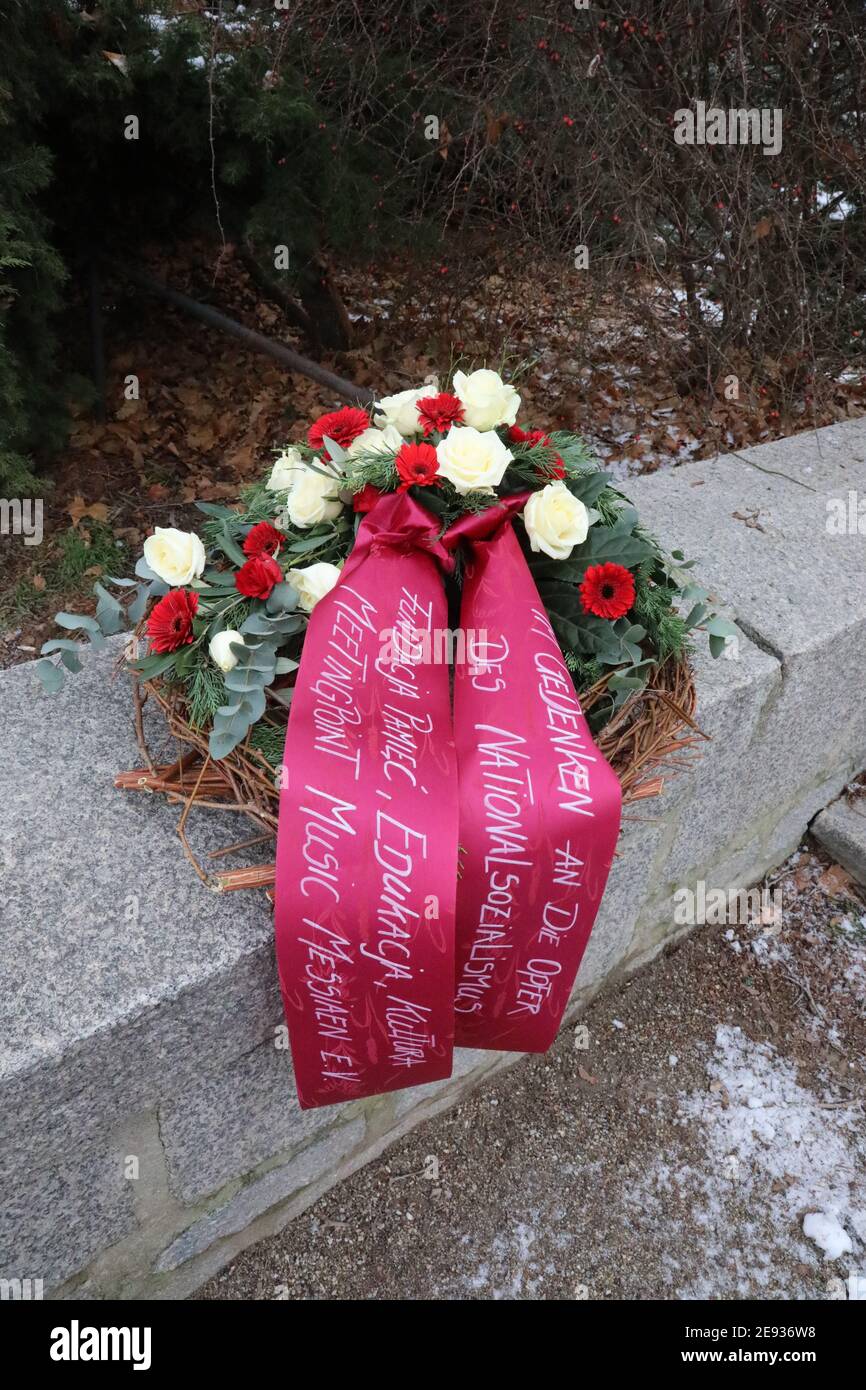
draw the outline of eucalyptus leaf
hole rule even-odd
[[[63,687],[65,679],[63,672],[60,668],[49,660],[45,659],[37,662],[36,672],[44,691],[48,694],[56,693]]]
[[[306,616],[298,613],[291,613],[284,616],[272,619],[271,626],[272,633],[281,637],[289,636],[303,629],[305,625]]]
[[[266,610],[269,614],[278,615],[282,613],[291,612],[296,608],[298,600],[298,591],[288,582],[284,581],[276,585],[266,601]]]
[[[225,680],[226,688],[234,693],[246,695],[250,690],[263,688],[267,684],[268,672],[259,670],[240,664],[227,673]]]
[[[688,603],[703,602],[708,599],[708,593],[703,587],[695,583],[690,582],[681,588],[678,595],[681,600]]]
[[[257,611],[250,614],[242,624],[240,630],[244,634],[270,636],[274,630],[273,623],[264,612]]]
[[[40,650],[42,655],[46,656],[55,651],[69,651],[77,653],[80,649],[80,644],[72,639],[51,639],[43,644]]]
[[[214,760],[218,761],[227,757],[243,739],[246,733],[213,729],[209,736],[209,753]]]
[[[136,563],[134,572],[139,578],[148,581],[153,581],[158,580],[158,576],[150,569],[143,557],[140,557]]]
[[[122,631],[125,625],[125,616],[123,608],[117,599],[106,590],[100,583],[96,582],[94,586],[94,592],[97,596],[98,600],[96,611],[96,619],[104,635],[112,635]]]
[[[215,712],[215,722],[218,715],[221,720],[230,721],[241,709],[244,702],[241,701],[237,703],[219,706]]]
[[[129,619],[132,624],[136,625],[140,622],[144,615],[149,597],[149,592],[147,586],[143,585],[138,588],[136,596],[129,608],[128,613]]]
[[[85,615],[81,615],[64,611],[55,614],[55,621],[60,627],[70,630],[99,631],[99,626],[95,618]]]
[[[694,605],[688,614],[685,620],[685,629],[689,630],[696,626],[706,615],[708,611],[708,606],[704,603],[699,603]]]
[[[254,654],[253,659],[246,663],[245,669],[273,676],[275,668],[275,652],[273,648],[263,647],[260,652]]]
[[[246,698],[246,702],[249,712],[250,718],[249,720],[250,724],[257,722],[264,715],[266,707],[266,696],[264,690],[258,690],[250,692]]]

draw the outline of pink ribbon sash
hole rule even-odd
[[[525,494],[496,509],[461,520],[450,532],[469,542],[470,556],[464,576],[461,626],[469,632],[485,634],[455,672],[454,717],[460,786],[461,875],[458,883],[456,949],[456,1043],[467,1047],[536,1052],[549,1049],[559,1028],[609,873],[620,824],[621,793],[619,781],[593,743],[561,651],[511,525],[509,516],[525,503]]]
[[[354,1099],[448,1077],[455,1041],[473,1047],[543,1052],[555,1038],[604,888],[619,829],[620,783],[592,743],[574,688],[510,522],[525,494],[463,519],[438,540],[436,518],[403,492],[384,496],[364,519],[337,586],[317,604],[307,632],[288,725],[278,833],[275,920],[277,961],[301,1106],[310,1107]],[[451,571],[455,546],[462,541],[468,546],[452,721],[448,662],[436,659],[449,626],[442,573]]]

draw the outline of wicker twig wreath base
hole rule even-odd
[[[207,733],[190,726],[181,694],[157,681],[134,683],[135,727],[145,766],[116,775],[116,787],[162,793],[182,807],[177,829],[185,851],[196,872],[207,885],[219,891],[251,887],[270,887],[274,881],[274,863],[231,869],[218,867],[228,857],[276,839],[280,784],[276,770],[248,740],[222,761],[214,761],[209,754]],[[704,737],[694,720],[696,697],[691,667],[686,660],[670,660],[652,670],[646,689],[631,696],[597,735],[595,742],[620,779],[625,807],[660,793],[667,773],[686,766],[697,742]],[[257,828],[257,834],[211,853],[205,866],[191,850],[186,831],[187,818],[193,806],[243,813]],[[169,731],[185,749],[174,763],[156,766],[147,743],[142,712],[145,701],[153,700],[161,709]],[[285,729],[289,710],[271,698],[264,718],[277,729]],[[580,701],[586,714],[606,695],[606,678],[583,693]]]

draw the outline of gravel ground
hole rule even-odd
[[[600,998],[547,1056],[527,1060],[492,1081],[451,1112],[428,1123],[330,1193],[278,1235],[252,1247],[196,1295],[206,1299],[822,1299],[845,1296],[849,1272],[866,1275],[866,907],[855,885],[809,843],[764,886],[777,894],[743,925],[707,925],[631,981]]]

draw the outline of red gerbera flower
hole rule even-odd
[[[618,564],[609,562],[587,568],[579,590],[583,611],[605,619],[614,620],[626,614],[632,606],[635,598],[635,581],[630,571]]]
[[[248,560],[236,574],[235,583],[237,590],[246,597],[268,599],[275,585],[283,581],[283,572],[274,558],[267,554],[260,554]]]
[[[345,449],[361,434],[370,427],[370,419],[367,412],[359,408],[344,407],[337,411],[324,414],[315,421],[308,431],[308,442],[313,449],[322,449],[325,435]]]
[[[274,556],[284,542],[285,538],[282,533],[270,523],[264,521],[254,525],[249,532],[243,543],[243,552],[250,557],[254,557],[264,554]]]
[[[509,428],[508,437],[510,442],[525,443],[532,445],[541,444],[552,448],[549,436],[542,430],[525,431],[516,425]],[[564,462],[560,456],[556,455],[553,461],[546,465],[538,465],[536,471],[542,476],[560,479],[564,478],[566,473]]]
[[[354,494],[353,501],[353,508],[356,513],[365,513],[371,510],[382,495],[381,491],[368,482],[361,490]]]
[[[395,461],[398,474],[401,480],[400,490],[407,490],[411,485],[424,486],[434,484],[437,480],[438,461],[436,451],[433,446],[427,443],[413,443],[405,442],[396,455]]]
[[[441,392],[436,395],[423,398],[417,403],[417,410],[425,437],[433,431],[446,432],[452,425],[461,423],[464,418],[464,408],[462,402],[455,396],[447,392]]]
[[[184,589],[174,589],[159,600],[148,619],[147,630],[152,650],[157,653],[172,652],[193,641],[193,619],[196,613],[199,599],[198,593]]]

